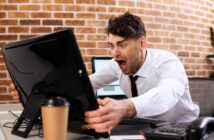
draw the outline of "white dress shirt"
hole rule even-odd
[[[119,80],[121,88],[133,103],[137,112],[136,118],[137,116],[142,118],[147,117],[164,120],[183,122],[188,122],[192,121],[198,117],[199,113],[199,107],[193,103],[190,95],[188,79],[183,65],[179,59],[172,53],[156,49],[147,49],[147,54],[146,59],[143,65],[134,75],[138,75],[139,76],[136,82],[137,89],[138,93],[137,97],[132,98],[131,89],[131,85],[130,80],[128,75],[123,74],[118,65],[113,59],[102,69],[91,75],[90,78],[92,84],[95,90],[101,88],[110,83],[114,81]]]

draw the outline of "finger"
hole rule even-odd
[[[15,85],[12,83],[11,82],[9,87],[12,89],[15,89]]]
[[[106,107],[102,107],[102,108],[97,109],[93,111],[89,111],[85,112],[85,117],[90,117],[88,118],[93,117],[99,117],[104,115],[108,113],[109,111],[107,110],[110,110]]]
[[[86,116],[85,121],[90,124],[91,123],[101,123],[105,122],[109,120],[109,116],[107,115],[103,115],[105,116],[97,117],[89,117],[91,118],[87,117]]]
[[[114,99],[112,99],[108,97],[107,97],[102,100],[105,105],[112,101]]]
[[[97,101],[100,106],[104,106],[105,105],[102,99],[98,98]]]
[[[19,95],[17,91],[13,91],[11,92],[12,96],[18,96]]]
[[[107,121],[103,123],[100,123],[88,124],[88,127],[92,129],[95,129],[96,132],[105,132],[110,131],[113,127],[113,126],[111,121]]]

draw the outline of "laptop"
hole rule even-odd
[[[106,86],[102,88],[97,90],[96,93],[97,97],[102,98],[108,97],[116,99],[122,99],[127,98],[127,97],[120,87],[119,81],[114,81],[116,82],[111,83]],[[112,58],[113,57],[92,57],[92,72],[95,73],[97,71],[102,69]]]

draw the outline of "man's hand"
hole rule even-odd
[[[136,115],[136,111],[134,106],[132,102],[131,101],[127,99],[123,100],[115,100],[110,98],[106,98],[102,100],[100,99],[98,99],[98,104],[100,105],[99,109],[92,111],[87,111],[85,114],[85,120],[88,124],[88,127],[92,129],[95,129],[96,132],[107,132],[111,130],[123,119],[127,117],[133,117]]]
[[[11,91],[11,95],[12,95],[14,100],[19,100],[19,94],[17,90],[16,89],[15,85],[12,83],[11,83],[9,87]]]

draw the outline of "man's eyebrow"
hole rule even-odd
[[[119,41],[118,40],[116,44],[118,45],[123,42],[128,40],[126,39],[122,39],[124,40]]]
[[[107,42],[108,44],[113,45],[113,43],[109,42]]]

